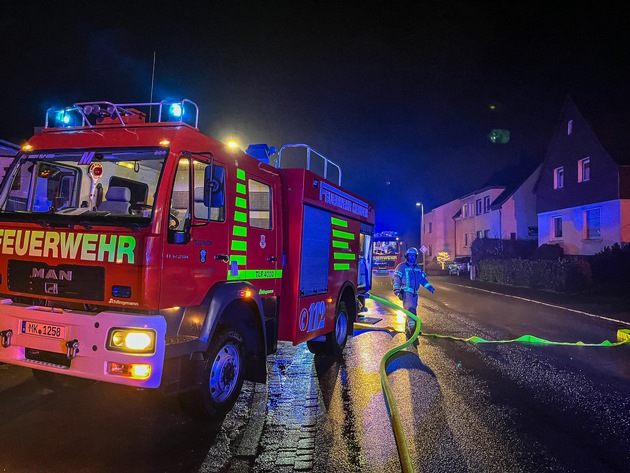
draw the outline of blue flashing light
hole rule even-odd
[[[69,125],[71,121],[71,117],[67,114],[65,110],[60,110],[58,111],[57,111],[55,119],[58,126],[60,127],[67,126]]]
[[[183,116],[184,112],[182,105],[179,103],[173,103],[170,107],[169,114],[175,118],[179,119]]]

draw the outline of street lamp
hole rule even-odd
[[[424,207],[422,202],[416,202],[416,207],[420,207],[421,211],[420,230],[420,245],[419,249],[422,253],[422,269],[424,272],[425,268],[425,253],[422,249],[423,241],[423,236],[424,212]]]

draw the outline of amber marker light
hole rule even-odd
[[[168,147],[170,144],[170,140],[168,140],[164,139],[159,142],[159,145],[163,147]]]
[[[33,150],[33,146],[27,143],[28,144],[23,145],[22,147],[22,151],[29,151]]]
[[[134,379],[147,379],[151,376],[152,369],[151,365],[147,364],[117,363],[119,362],[107,362],[107,372],[111,375]]]
[[[137,379],[147,379],[151,374],[151,366],[147,364],[133,364],[131,368],[131,377]]]
[[[333,300],[332,298],[328,298],[327,300],[326,298],[326,302],[330,304],[331,302],[332,304]]]

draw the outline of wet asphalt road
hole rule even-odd
[[[357,330],[349,341],[342,361],[312,356],[305,347],[281,343],[278,353],[268,359],[269,385],[245,384],[239,403],[223,422],[213,425],[188,419],[174,403],[148,392],[131,391],[116,386],[95,385],[83,391],[60,395],[39,387],[28,370],[0,364],[0,471],[15,472],[195,472],[396,472],[402,469],[381,385],[379,366],[383,355],[405,341],[402,317],[370,300],[368,316],[380,319],[371,330]],[[588,347],[510,343],[477,344],[423,335],[417,347],[410,347],[390,361],[388,373],[413,467],[416,472],[624,472],[630,460],[630,347]],[[511,340],[527,333],[552,341],[581,341],[592,343],[616,339],[616,330],[624,325],[608,320],[454,285],[455,279],[443,277],[431,279],[437,293],[421,298],[422,333],[468,338],[474,335],[489,340]],[[375,278],[374,295],[390,295],[388,278]]]

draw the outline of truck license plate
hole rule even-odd
[[[57,339],[65,339],[65,334],[66,330],[65,326],[46,324],[25,320],[23,320],[22,322],[21,333],[29,335],[34,335]]]

